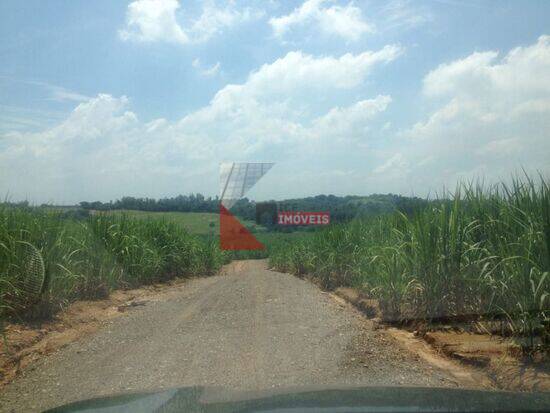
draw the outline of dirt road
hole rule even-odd
[[[172,293],[133,308],[120,317],[105,323],[95,334],[73,343],[36,363],[13,382],[0,391],[0,411],[38,411],[81,399],[123,392],[191,385],[209,385],[248,390],[320,384],[381,385],[464,386],[456,377],[424,361],[410,352],[382,330],[377,330],[356,311],[310,283],[290,275],[267,270],[265,261],[241,261],[228,266],[222,275],[191,280]]]

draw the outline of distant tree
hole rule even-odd
[[[389,213],[398,210],[406,214],[410,214],[422,207],[434,202],[414,197],[407,197],[391,194],[374,194],[367,196],[339,196],[322,194],[312,197],[290,199],[277,202],[279,211],[329,212],[331,216],[331,222],[346,222],[362,216],[368,216]],[[151,198],[138,198],[126,196],[118,200],[103,203],[99,201],[89,202],[80,202],[80,208],[88,210],[114,210],[121,209],[151,211],[208,212],[219,213],[219,197],[207,197],[198,193],[186,195],[180,195],[170,198],[155,199]],[[231,208],[232,213],[246,220],[256,220],[256,203],[244,197]],[[292,227],[292,231],[301,228]]]

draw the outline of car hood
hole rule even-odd
[[[324,388],[307,388],[280,390],[273,392],[235,392],[218,388],[198,387],[185,387],[156,392],[129,394],[86,400],[53,409],[51,412],[131,412],[135,413],[150,412],[194,412],[198,413],[267,412],[293,413],[300,412],[441,412],[455,411],[476,412],[541,412],[550,410],[550,393],[522,393],[435,388],[401,387]]]

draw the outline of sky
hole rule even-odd
[[[425,196],[465,181],[482,180],[489,184],[523,173],[550,175],[550,1],[397,0],[373,1],[323,0],[289,1],[67,0],[1,0],[0,11],[0,195],[12,201],[27,200],[33,203],[73,204],[85,200],[107,201],[129,196],[158,198],[198,192],[212,197],[219,193],[219,163],[226,161],[275,162],[275,166],[250,193],[251,199],[282,199],[320,194],[361,195],[384,193]]]

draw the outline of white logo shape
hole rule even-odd
[[[237,162],[225,162],[220,164],[220,199],[223,206],[228,210],[240,199],[270,170],[274,163],[259,163]]]

